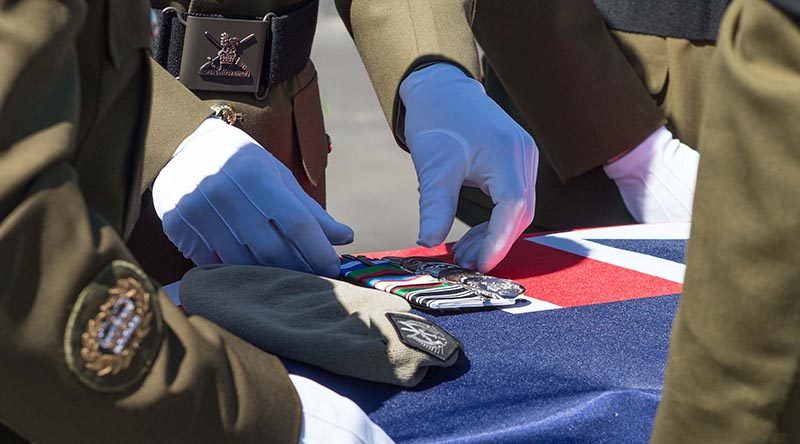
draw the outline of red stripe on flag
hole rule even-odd
[[[526,287],[526,295],[565,307],[570,307],[681,293],[682,288],[681,284],[632,270],[598,261],[520,239],[514,245],[507,256],[490,274],[514,280]],[[452,257],[449,251],[452,244],[429,248],[418,247],[402,250],[368,253],[367,257],[398,256],[402,257],[417,256],[435,257],[452,263]]]

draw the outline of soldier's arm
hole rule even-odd
[[[554,1],[544,0],[476,0],[473,30],[490,63],[522,113],[537,142],[563,181],[600,166],[615,156],[638,145],[665,122],[664,116],[612,37],[599,11],[591,0]]]
[[[199,127],[204,120],[211,116],[212,112],[208,104],[203,103],[193,92],[189,90],[155,61],[152,57],[148,57],[148,66],[151,73],[152,83],[151,102],[147,133],[145,138],[144,167],[140,185],[142,193],[151,185],[161,170],[168,162],[180,144]]]
[[[0,378],[4,383],[0,400],[0,421],[34,442],[177,442],[296,441],[299,430],[298,400],[285,371],[275,358],[257,350],[201,318],[187,318],[140,274],[115,230],[87,206],[80,189],[74,163],[79,103],[78,71],[75,38],[88,12],[84,0],[0,0],[0,129],[0,326]],[[139,302],[147,329],[132,330],[138,349],[123,341],[124,360],[93,348],[99,338],[98,331],[89,329],[87,319],[101,321],[100,312],[122,319],[119,312],[97,306],[112,297],[107,290],[129,277],[144,287],[128,296]],[[96,369],[109,368],[108,375],[101,375]],[[105,51],[102,41],[96,51]]]
[[[793,21],[768,1],[740,0],[732,2],[723,20],[712,65],[700,136],[703,151],[695,203],[695,218],[688,250],[686,286],[673,327],[664,391],[654,430],[652,443],[719,443],[797,442],[800,432],[800,285],[797,268],[800,263],[797,230],[800,219],[800,125],[800,30]],[[789,6],[790,2],[772,2]]]
[[[161,170],[171,158],[180,144],[199,127],[202,122],[212,114],[211,109],[152,58],[148,56],[148,67],[152,81],[149,116],[145,140],[143,173],[140,182],[140,189],[143,194],[151,186]],[[161,9],[174,4],[169,1],[151,0],[151,7]]]
[[[479,68],[476,48],[469,25],[469,16],[471,12],[471,0],[335,0],[340,15],[351,33],[377,94],[384,113],[399,143],[404,145],[403,122],[404,108],[398,94],[400,83],[412,71],[426,65],[437,62],[447,62],[455,65],[474,78],[479,79]]]

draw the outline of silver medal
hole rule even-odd
[[[445,274],[452,271],[461,270],[458,266],[451,264],[443,262],[423,262],[418,265],[416,269],[416,274],[426,274],[432,276],[436,278],[441,278],[443,274]]]
[[[478,275],[462,278],[459,283],[466,287],[475,291],[485,296],[497,298],[512,299],[524,293],[525,289],[523,286],[513,281],[489,276]]]

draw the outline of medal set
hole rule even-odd
[[[524,294],[524,287],[513,281],[489,276],[448,263],[425,257],[411,257],[407,258],[391,257],[372,259],[361,256],[342,255],[341,276],[350,281],[400,296],[416,307],[437,310],[507,306],[516,304],[516,297]]]
[[[465,269],[452,264],[425,257],[410,257],[406,258],[386,257],[382,259],[385,259],[415,274],[426,274],[443,281],[459,284],[471,290],[488,298],[513,299],[524,293],[525,287],[511,280],[488,276],[473,270]]]

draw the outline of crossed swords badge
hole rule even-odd
[[[251,74],[246,64],[242,61],[241,54],[248,47],[255,42],[255,35],[251,33],[247,36],[241,39],[230,36],[227,32],[222,32],[219,41],[210,33],[205,30],[204,35],[218,50],[216,57],[207,57],[207,61],[200,67],[199,74],[203,76],[250,78]]]

